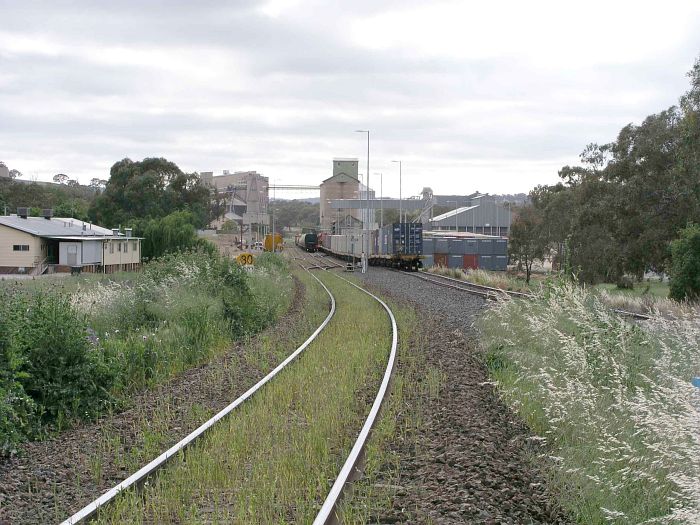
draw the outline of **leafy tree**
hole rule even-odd
[[[544,260],[548,250],[548,241],[544,231],[544,224],[542,212],[533,206],[525,206],[519,210],[518,214],[511,226],[511,233],[509,241],[510,256],[525,268],[526,274],[526,282],[529,283],[532,271],[532,265],[535,260]]]
[[[9,175],[11,179],[21,178],[23,175],[19,170],[15,169],[11,169],[10,171],[9,169]]]
[[[292,200],[290,201],[276,200],[270,203],[270,207],[274,214],[276,229],[280,230],[284,228],[288,229],[292,227],[305,227],[314,228],[318,226],[319,218],[320,214],[319,209],[319,204],[312,204],[302,200]]]
[[[90,182],[89,187],[94,189],[95,190],[102,190],[106,187],[107,181],[103,179],[97,178],[92,178]]]
[[[190,211],[177,211],[165,217],[138,222],[135,231],[136,235],[144,237],[142,244],[142,254],[144,258],[157,258],[167,253],[190,250],[201,249],[211,251],[212,247],[207,241],[198,237],[193,223],[195,219]]]
[[[587,282],[607,281],[618,282],[625,275],[631,274],[641,279],[646,270],[665,271],[669,265],[669,244],[688,222],[700,223],[700,58],[690,72],[691,88],[680,100],[679,105],[649,116],[640,125],[630,124],[621,129],[615,141],[605,145],[589,144],[580,155],[581,166],[563,166],[559,173],[562,183],[536,188],[531,192],[532,205],[543,213],[543,223],[549,243],[566,243],[570,262],[581,280]]]
[[[210,192],[209,188],[201,182],[197,174],[184,174],[177,165],[162,158],[147,158],[142,161],[135,162],[125,158],[113,165],[110,171],[110,178],[104,190],[95,200],[89,211],[90,216],[95,222],[109,227],[120,224],[127,224],[138,219],[162,218],[176,211],[190,211],[194,227],[203,227],[209,222]]]
[[[700,296],[700,225],[692,224],[680,231],[680,237],[671,243],[671,270],[670,297],[677,300],[698,300]]]
[[[53,176],[53,181],[56,183],[61,184],[65,184],[69,179],[68,175],[60,173]]]

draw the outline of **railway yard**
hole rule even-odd
[[[311,523],[474,523],[569,523],[577,520],[561,506],[543,462],[533,459],[548,456],[548,448],[498,394],[477,341],[475,323],[491,302],[507,295],[504,291],[433,274],[376,267],[365,273],[346,273],[346,263],[320,252],[309,253],[295,246],[284,251],[294,275],[294,297],[287,313],[263,333],[240,342],[226,354],[135,397],[126,409],[47,440],[25,444],[20,454],[0,463],[0,523],[77,523],[89,516],[101,523]],[[509,293],[527,301],[527,294]]]

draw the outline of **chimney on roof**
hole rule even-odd
[[[17,210],[17,216],[20,218],[27,219],[27,218],[29,214],[29,208],[27,207],[18,207]]]
[[[132,233],[132,228],[125,228],[126,237],[129,238],[131,237]]]
[[[118,236],[120,231],[119,228],[114,228],[113,227],[112,232],[114,236]]]
[[[51,209],[43,209],[42,211],[42,215],[45,219],[49,220],[52,218],[53,214],[53,210]]]

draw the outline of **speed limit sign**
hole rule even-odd
[[[237,256],[236,261],[242,266],[252,266],[254,263],[254,258],[253,254],[249,253],[241,253],[241,254]]]

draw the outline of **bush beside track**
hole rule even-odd
[[[95,275],[59,282],[45,280],[21,281],[0,287],[0,454],[12,454],[19,442],[64,429],[81,419],[89,419],[116,408],[135,391],[162,381],[221,352],[233,340],[258,331],[271,323],[286,307],[290,300],[292,283],[284,260],[272,254],[260,256],[255,272],[249,275],[229,259],[201,252],[190,252],[166,256],[148,263],[141,274],[122,274],[105,278]]]

